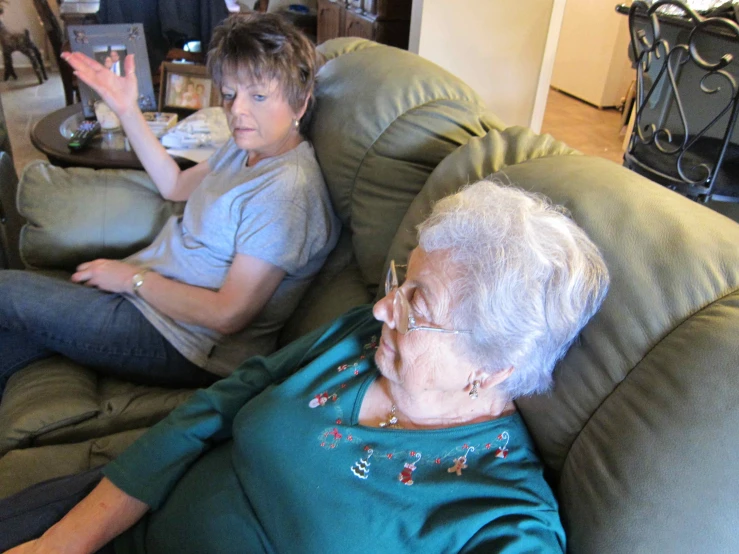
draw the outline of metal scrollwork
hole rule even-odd
[[[727,69],[734,61],[734,56],[728,52],[717,56],[705,51],[708,34],[720,31],[733,40],[739,40],[739,27],[736,22],[723,18],[705,18],[677,0],[660,0],[650,6],[641,0],[636,0],[631,6],[629,13],[629,27],[631,38],[631,52],[637,67],[637,79],[635,127],[625,156],[625,163],[646,170],[657,180],[684,194],[703,200],[710,199],[718,171],[723,161],[739,111],[739,89],[736,78]],[[705,106],[711,105],[710,121],[691,131],[684,103],[692,97],[679,87],[685,74],[695,68],[705,73],[698,78],[693,92],[705,94]],[[672,45],[663,37],[658,11],[665,6],[676,6],[683,11],[682,22],[690,28],[688,36],[681,44]],[[648,153],[672,159],[672,171],[648,158]],[[717,138],[717,152],[709,157],[703,151],[708,137]]]

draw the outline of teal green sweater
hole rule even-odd
[[[353,310],[329,326],[303,338],[267,358],[252,358],[231,376],[200,392],[153,428],[104,471],[120,489],[148,504],[153,510],[116,542],[116,552],[184,553],[311,552],[562,552],[566,546],[555,499],[545,480],[531,440],[518,414],[479,424],[432,431],[371,428],[357,423],[364,393],[378,374],[373,358],[380,329],[367,307]]]

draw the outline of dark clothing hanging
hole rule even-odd
[[[197,40],[201,42],[203,51],[207,51],[214,27],[226,18],[229,14],[224,0],[101,0],[98,18],[101,24],[143,23],[151,69],[157,68],[164,59],[168,50],[173,47],[181,47],[185,42]]]

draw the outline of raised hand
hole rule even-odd
[[[138,109],[138,86],[135,71],[135,63],[133,54],[125,56],[124,65],[124,77],[119,76],[93,59],[79,52],[64,52],[61,57],[74,68],[74,73],[78,78],[97,92],[106,104],[120,117],[124,117],[129,111]]]

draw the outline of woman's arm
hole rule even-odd
[[[136,523],[150,509],[147,505],[123,492],[106,477],[95,488],[57,523],[49,529],[38,539],[10,550],[8,554],[46,553],[50,552],[82,554],[95,552]]]
[[[331,356],[330,351],[346,338],[353,339],[379,327],[367,305],[353,310],[337,320],[298,339],[268,357],[255,356],[249,359],[231,375],[208,388],[196,391],[191,398],[150,429],[130,447],[105,467],[104,473],[117,487],[156,510],[167,497],[172,489],[194,462],[208,450],[231,437],[234,418],[247,403],[269,386],[286,378],[311,363],[322,363],[320,357],[325,354]]]
[[[75,75],[99,94],[102,99],[118,116],[130,143],[142,164],[164,198],[176,201],[186,201],[210,170],[206,161],[182,172],[177,164],[164,148],[148,126],[138,105],[138,88],[133,55],[127,55],[124,61],[125,76],[120,77],[94,60],[79,52],[62,54],[63,59],[73,67]]]
[[[136,291],[144,300],[164,314],[180,322],[198,325],[226,334],[235,333],[246,327],[259,313],[278,287],[286,274],[282,269],[258,258],[242,254],[236,254],[222,287],[217,291],[189,285],[169,279],[154,272],[145,273],[144,284]],[[79,265],[71,281],[84,283],[110,292],[133,293],[133,276],[142,270],[138,267],[117,261],[101,259]]]

